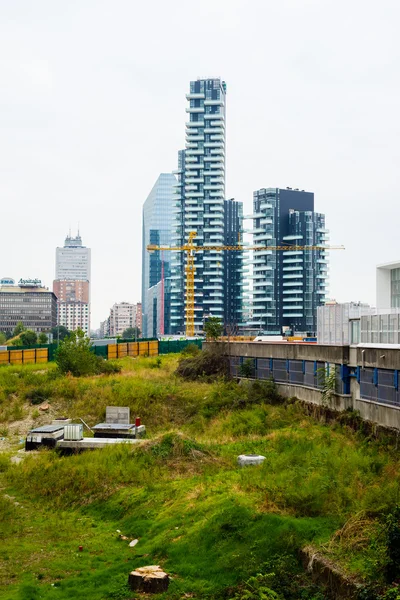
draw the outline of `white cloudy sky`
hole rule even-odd
[[[1,242],[0,276],[41,278],[49,287],[54,276],[55,247],[62,244],[70,225],[74,231],[79,221],[84,243],[92,248],[92,326],[105,318],[113,302],[140,300],[141,240],[141,206],[160,172],[176,169],[176,154],[184,144],[185,98],[190,80],[200,76],[221,76],[227,81],[227,195],[242,200],[250,213],[253,189],[270,186],[295,187],[315,192],[316,209],[326,213],[332,242],[346,245],[345,252],[331,252],[331,296],[340,300],[375,301],[375,264],[400,259],[399,220],[400,3],[396,0],[208,0],[195,2],[180,0],[0,0],[0,162]]]

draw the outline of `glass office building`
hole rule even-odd
[[[224,246],[226,239],[228,222],[225,218],[225,125],[226,83],[218,78],[192,80],[187,96],[186,149],[179,152],[176,189],[174,245],[180,246],[184,245],[192,231],[196,232],[195,244],[200,245]],[[227,320],[226,307],[226,276],[225,254],[215,250],[203,252],[197,252],[195,260],[195,331],[202,331],[205,319],[210,316],[219,317],[224,324]],[[175,252],[171,266],[171,329],[173,333],[183,333],[185,329],[185,253]],[[237,225],[236,220],[228,220],[231,224]]]
[[[314,212],[314,194],[299,190],[272,188],[265,188],[254,192],[253,237],[254,244],[266,248],[255,252],[250,262],[253,266],[253,314],[250,326],[258,333],[281,335],[287,331],[313,334],[317,331],[316,316],[317,306],[324,304],[327,287],[327,259],[325,250],[290,250],[277,252],[268,250],[268,246],[293,245],[326,245],[328,231],[325,228],[325,215]]]
[[[171,246],[172,240],[172,232],[174,225],[174,217],[173,210],[175,206],[174,186],[176,182],[175,176],[170,173],[161,173],[143,206],[142,223],[143,227],[142,240],[142,297],[143,331],[147,331],[147,325],[146,321],[148,310],[148,290],[162,280],[162,270],[164,270],[164,281],[170,276],[171,252],[163,252],[157,251],[149,253],[146,248],[150,244]],[[169,310],[170,296],[165,285],[164,304],[164,332],[169,334]]]
[[[22,322],[25,328],[33,331],[37,333],[44,332],[48,332],[57,325],[57,299],[54,293],[43,287],[39,284],[27,284],[16,285],[0,285],[0,331],[7,333],[12,333],[18,323]]]

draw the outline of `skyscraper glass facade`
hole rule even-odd
[[[148,290],[157,284],[162,278],[162,271],[164,271],[164,281],[170,276],[171,252],[157,251],[150,253],[146,250],[149,244],[170,246],[172,241],[172,232],[175,222],[175,216],[173,212],[175,205],[175,191],[176,177],[170,173],[162,173],[158,178],[143,206],[142,263],[142,295],[143,331],[147,330],[146,318],[148,305]],[[169,308],[170,298],[166,286],[165,288],[165,333],[169,333]]]
[[[220,286],[224,293],[224,318],[225,332],[228,334],[239,334],[238,328],[242,321],[244,290],[245,285],[243,281],[243,252],[235,251],[224,251],[223,256],[224,274],[223,285]],[[243,203],[231,199],[224,202],[224,231],[225,235],[224,242],[224,246],[236,246],[241,244],[243,240]]]
[[[253,266],[253,316],[250,326],[259,332],[280,335],[286,330],[314,333],[316,329],[316,307],[324,303],[326,290],[327,270],[327,259],[325,250],[314,251],[296,249],[276,252],[268,249],[268,246],[291,245],[295,246],[324,245],[328,239],[325,227],[325,215],[314,212],[314,193],[289,189],[267,188],[254,192],[253,237],[255,245],[267,248],[254,252],[251,262]]]

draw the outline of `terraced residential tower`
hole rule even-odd
[[[175,210],[176,224],[173,243],[180,246],[186,242],[191,231],[197,232],[196,245],[204,245],[223,246],[226,238],[225,202],[225,127],[226,83],[219,78],[198,79],[190,83],[190,91],[186,96],[188,102],[187,113],[185,150],[179,151],[176,190],[176,206]],[[216,251],[208,251],[196,253],[195,300],[195,329],[200,332],[208,316],[218,317],[225,323],[227,293],[224,278],[224,253]],[[185,253],[178,252],[173,255],[171,266],[171,332],[176,333],[184,332],[185,328],[185,279],[184,275],[185,261]]]

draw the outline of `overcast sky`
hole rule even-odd
[[[62,245],[70,226],[74,232],[79,221],[83,243],[92,248],[92,327],[97,327],[115,301],[140,301],[141,271],[141,207],[160,172],[175,170],[178,150],[184,146],[186,95],[191,78],[221,76],[227,83],[227,196],[242,200],[250,214],[253,190],[269,186],[301,188],[315,193],[316,211],[325,212],[332,244],[345,244],[346,250],[331,253],[330,296],[340,301],[359,300],[375,303],[375,264],[400,259],[399,224],[400,3],[396,0],[208,0],[197,2],[180,0],[0,0],[0,169],[1,241],[0,276],[41,278],[50,288],[54,277],[56,246]]]

